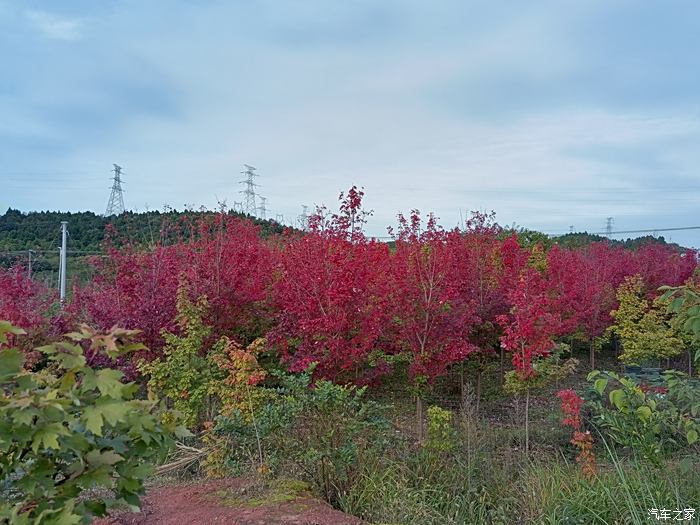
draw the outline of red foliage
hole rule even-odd
[[[466,223],[464,231],[449,235],[447,241],[457,261],[457,270],[453,276],[459,297],[470,298],[474,308],[475,322],[469,337],[482,355],[492,355],[496,350],[501,332],[495,321],[497,316],[507,313],[509,306],[507,300],[507,291],[505,286],[504,271],[510,271],[504,264],[503,244],[499,237],[501,229],[494,221],[494,216],[473,211],[471,218]],[[508,253],[508,264],[521,264],[517,257],[513,258],[514,253]]]
[[[561,425],[570,427],[574,430],[571,442],[579,451],[576,461],[581,467],[583,475],[590,480],[595,476],[596,470],[596,460],[593,448],[593,438],[589,431],[582,431],[581,409],[585,401],[572,389],[558,391],[557,396],[561,401],[562,410],[565,415]]]
[[[508,292],[508,298],[511,305],[510,314],[499,316],[498,321],[503,326],[504,332],[501,338],[501,343],[506,350],[512,352],[512,361],[519,375],[524,378],[530,376],[533,372],[532,362],[536,358],[548,355],[554,347],[554,336],[560,333],[561,319],[559,313],[552,310],[547,281],[539,271],[531,267],[526,267],[521,273],[518,284]]]
[[[580,430],[581,426],[581,408],[583,407],[584,401],[573,389],[566,389],[558,392],[556,396],[560,398],[562,410],[564,414],[564,418],[562,421],[562,425],[571,427],[576,430]]]
[[[341,196],[337,214],[320,207],[309,220],[309,233],[289,232],[279,238],[262,240],[256,225],[224,214],[202,214],[174,225],[150,249],[116,241],[106,243],[107,257],[95,260],[94,279],[88,284],[74,287],[71,301],[61,316],[48,315],[55,298],[39,285],[26,279],[21,268],[0,272],[0,316],[28,329],[68,331],[69,325],[82,320],[104,330],[116,325],[143,331],[142,340],[156,354],[162,349],[162,330],[177,332],[176,299],[178,286],[183,281],[193,299],[206,295],[210,307],[205,321],[213,327],[212,339],[225,335],[245,346],[257,337],[267,336],[282,360],[297,372],[318,361],[315,375],[343,382],[369,382],[389,371],[386,355],[400,353],[409,357],[412,380],[431,380],[477,352],[481,359],[492,354],[498,345],[512,353],[513,363],[521,376],[532,374],[532,360],[551,352],[556,339],[577,333],[591,340],[602,335],[611,322],[610,313],[616,306],[616,289],[628,275],[640,274],[651,296],[661,284],[678,285],[686,281],[697,268],[697,254],[654,243],[632,251],[603,241],[578,249],[523,249],[515,234],[504,238],[492,215],[474,213],[462,230],[444,231],[432,215],[424,222],[416,211],[408,217],[400,216],[395,252],[388,245],[367,239],[362,230],[370,212],[362,209],[364,193],[355,186]]]
[[[278,252],[274,273],[273,300],[277,313],[278,325],[269,332],[268,338],[294,372],[304,370],[313,362],[318,363],[315,375],[343,382],[368,382],[389,370],[385,362],[370,363],[370,353],[379,347],[389,319],[388,288],[389,249],[385,244],[366,239],[360,230],[366,214],[362,209],[362,193],[352,188],[347,196],[341,194],[341,213],[327,218],[326,209],[320,208],[310,219],[311,232],[303,236],[290,237]]]
[[[271,275],[271,251],[261,240],[256,227],[249,222],[223,215],[202,218],[191,226],[191,239],[168,245],[163,243],[148,251],[140,251],[129,245],[118,248],[112,244],[107,247],[107,258],[95,260],[96,270],[94,280],[85,286],[75,288],[69,309],[73,315],[105,330],[115,325],[142,330],[144,343],[154,352],[158,352],[163,345],[162,330],[177,332],[176,313],[176,297],[179,283],[184,280],[193,297],[207,296],[210,306],[208,321],[214,328],[214,336],[232,335],[247,343],[265,329],[260,327],[269,316],[263,315],[266,291]]]
[[[14,325],[28,331],[33,331],[46,327],[48,320],[46,316],[48,310],[55,298],[55,294],[51,292],[44,286],[28,277],[25,269],[20,266],[16,266],[6,270],[0,268],[0,319],[9,321]]]
[[[478,301],[469,288],[472,268],[460,257],[462,240],[459,231],[446,232],[437,226],[435,218],[430,215],[423,230],[420,214],[414,210],[409,219],[399,215],[399,228],[396,240],[396,250],[393,260],[393,315],[395,322],[395,341],[400,350],[407,351],[411,354],[410,374],[414,378],[421,377],[429,380],[444,373],[449,365],[462,360],[478,349],[470,340],[473,327],[480,321],[477,315]]]
[[[589,339],[601,336],[611,323],[610,312],[617,307],[616,291],[627,275],[634,275],[639,269],[634,253],[621,247],[613,246],[606,242],[592,244],[584,248],[575,250],[554,246],[547,255],[547,270],[554,310],[560,313],[562,320],[559,336],[571,334],[579,330]]]
[[[698,264],[697,252],[693,250],[680,252],[669,246],[650,242],[641,246],[632,253],[635,268],[634,273],[639,274],[645,283],[647,292],[650,297],[655,295],[661,285],[679,286],[692,276],[694,271]]]

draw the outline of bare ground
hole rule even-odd
[[[274,489],[256,493],[249,481],[241,478],[228,479],[172,486],[155,487],[148,490],[142,501],[142,509],[140,513],[121,512],[110,517],[94,521],[92,525],[201,525],[216,524],[239,525],[364,525],[363,521],[336,510],[326,503],[319,500],[303,489],[283,490]]]

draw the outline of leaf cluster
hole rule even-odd
[[[636,455],[659,466],[664,456],[671,452],[694,445],[698,439],[700,431],[700,382],[682,373],[669,371],[662,374],[661,384],[655,387],[649,387],[634,380],[611,372],[592,371],[587,378],[592,383],[591,398],[588,404],[592,411],[592,422],[602,433],[616,444],[629,449]]]
[[[662,297],[652,301],[648,300],[644,294],[644,284],[640,276],[633,276],[627,278],[619,288],[617,294],[619,306],[612,314],[615,323],[608,329],[619,337],[622,344],[623,351],[619,358],[623,361],[630,364],[641,364],[650,360],[668,358],[679,354],[684,348],[684,342],[667,312],[669,303]]]
[[[135,332],[115,329],[106,334],[98,334],[83,326],[80,331],[68,334],[66,340],[36,349],[47,357],[50,366],[40,372],[24,370],[24,355],[16,348],[0,350],[0,523],[25,524],[66,524],[89,523],[91,515],[103,516],[109,508],[124,504],[137,509],[144,479],[152,470],[151,464],[164,456],[176,436],[184,436],[187,430],[177,425],[175,417],[165,418],[154,401],[134,399],[139,385],[122,382],[123,372],[108,368],[96,370],[86,365],[83,344],[114,358],[141,347],[130,342]],[[85,497],[84,491],[97,487],[111,489],[112,495],[105,497]],[[17,329],[6,323],[0,323],[0,341],[6,341],[7,333],[18,333]]]

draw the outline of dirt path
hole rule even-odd
[[[216,524],[239,525],[364,525],[363,521],[338,511],[312,496],[304,489],[284,487],[281,491],[275,487],[264,492],[251,494],[248,482],[239,478],[186,485],[159,487],[148,490],[140,513],[122,513],[112,517],[94,521],[92,525],[201,525]]]

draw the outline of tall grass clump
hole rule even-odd
[[[662,468],[633,458],[622,458],[602,439],[599,469],[593,478],[587,479],[577,464],[565,455],[534,454],[529,458],[513,450],[512,429],[488,427],[466,408],[453,422],[456,433],[439,432],[439,448],[431,447],[431,429],[437,430],[429,415],[441,413],[429,410],[428,437],[421,447],[407,441],[396,447],[393,454],[372,457],[361,466],[353,484],[338,502],[340,509],[374,523],[442,525],[459,524],[648,524],[652,520],[651,509],[683,510],[697,507],[700,500],[700,471],[685,460],[666,461]],[[451,444],[443,438],[447,435],[455,438]],[[700,523],[697,517],[683,523]]]

